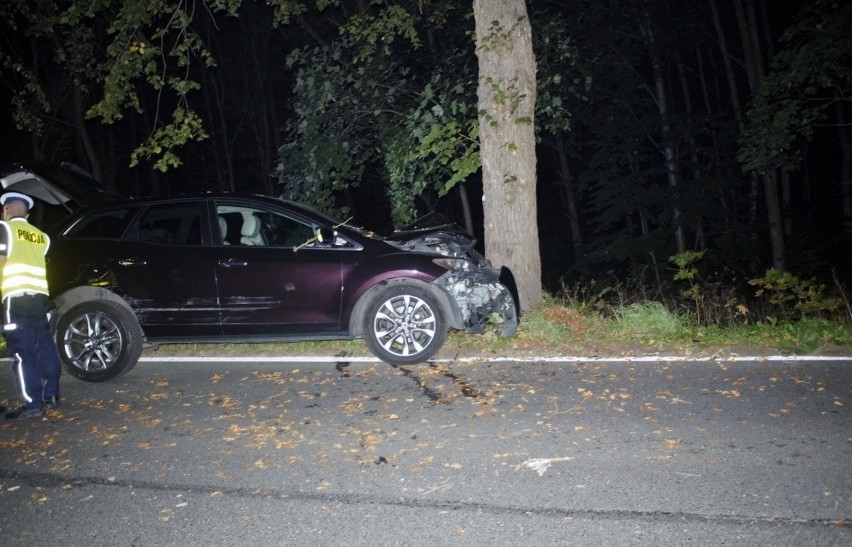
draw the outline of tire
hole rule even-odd
[[[446,339],[447,326],[440,303],[428,290],[411,284],[404,283],[389,286],[377,292],[370,300],[366,307],[366,313],[363,326],[363,333],[366,345],[373,354],[384,362],[393,365],[414,364],[426,361],[438,352]]]
[[[86,302],[72,307],[58,319],[56,337],[60,356],[65,367],[70,374],[82,380],[92,382],[103,382],[117,377],[131,370],[136,364],[141,354],[143,335],[141,328],[134,314],[127,308],[118,303],[104,300],[95,302]]]

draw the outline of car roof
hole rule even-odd
[[[176,203],[190,201],[229,200],[238,202],[243,201],[246,205],[255,204],[264,204],[276,207],[284,206],[309,220],[335,223],[339,221],[305,205],[275,197],[259,194],[218,192],[193,193],[175,194],[167,196],[147,196],[139,198],[122,199],[83,207],[75,214],[71,215],[70,221],[81,216],[94,212],[132,206],[145,206],[153,204],[159,204]]]

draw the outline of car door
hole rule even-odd
[[[246,337],[292,336],[306,339],[312,335],[326,336],[341,332],[341,264],[344,253],[352,253],[352,248],[321,247],[309,242],[314,237],[314,226],[281,209],[220,200],[216,202],[216,213],[222,220],[224,237],[221,243],[221,256],[216,268],[219,299],[222,312],[222,326],[224,334]]]
[[[217,301],[215,274],[218,257],[209,231],[202,222],[202,199],[175,202],[155,203],[145,207],[119,249],[113,253],[111,268],[115,285],[114,292],[122,296],[133,308],[144,330],[149,337],[162,338],[192,338],[221,335],[219,307]]]

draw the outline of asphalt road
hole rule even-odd
[[[397,368],[370,362],[307,363],[253,362],[248,358],[234,362],[142,362],[125,377],[101,385],[62,377],[63,407],[41,420],[0,423],[0,542],[4,545],[460,545],[687,545],[852,545],[852,361],[702,362],[444,362]],[[10,384],[0,385],[0,399],[13,404]]]

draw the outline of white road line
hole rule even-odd
[[[725,356],[715,355],[703,357],[667,355],[663,356],[646,355],[642,356],[532,356],[468,357],[453,359],[433,359],[429,362],[451,363],[456,362],[513,362],[546,363],[625,362],[759,362],[831,361],[845,361],[852,360],[852,355],[846,356],[782,355],[755,356],[741,355],[731,355]],[[368,356],[362,357],[350,356],[305,355],[255,356],[247,355],[243,356],[144,356],[139,361],[184,362],[206,361],[227,362],[356,362],[363,363],[381,363],[377,358]]]

